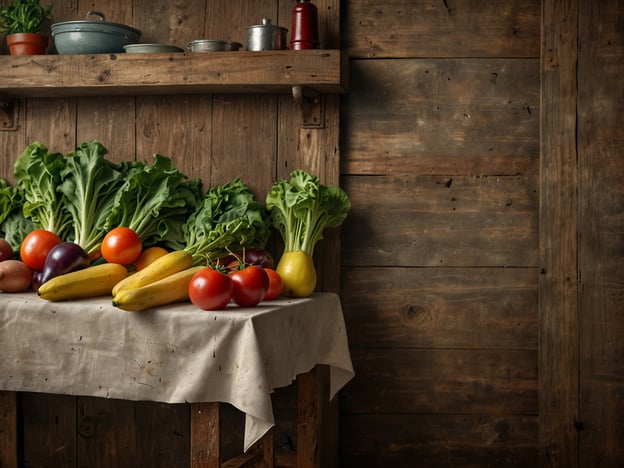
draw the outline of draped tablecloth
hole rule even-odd
[[[109,297],[70,302],[48,302],[31,293],[0,293],[0,390],[77,395],[171,403],[198,402],[228,402],[245,413],[245,451],[275,424],[270,395],[275,388],[289,385],[298,374],[307,372],[319,363],[330,367],[330,399],[354,376],[340,299],[333,293],[317,293],[306,299],[282,299],[263,303],[253,308],[240,308],[232,304],[222,311],[202,311],[188,302],[140,312],[127,312],[113,307]]]

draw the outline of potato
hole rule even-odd
[[[28,290],[32,282],[33,276],[33,271],[21,261],[11,259],[0,262],[0,292],[19,292]]]

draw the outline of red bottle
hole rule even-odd
[[[293,50],[315,49],[319,47],[318,33],[318,15],[316,6],[308,0],[298,0],[293,10],[290,49]]]

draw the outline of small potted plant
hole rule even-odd
[[[49,38],[41,33],[41,29],[50,16],[52,9],[52,3],[44,7],[39,4],[39,0],[15,0],[6,8],[0,8],[0,30],[7,33],[7,43],[11,55],[29,55],[44,54],[48,45]]]

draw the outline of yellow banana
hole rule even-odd
[[[50,301],[61,301],[100,296],[107,295],[111,295],[113,286],[128,275],[128,271],[125,266],[114,263],[103,263],[54,277],[47,281],[37,289],[37,294],[43,299]]]
[[[116,284],[112,291],[114,297],[121,291],[127,289],[135,289],[150,284],[163,278],[166,278],[173,274],[186,269],[192,266],[193,260],[190,254],[183,250],[179,250],[170,252],[158,258],[147,266],[139,271],[129,276]]]
[[[125,288],[115,294],[113,298],[113,305],[127,311],[141,311],[149,308],[189,300],[188,288],[194,274],[206,266],[194,266],[173,274],[167,277],[138,288]]]

